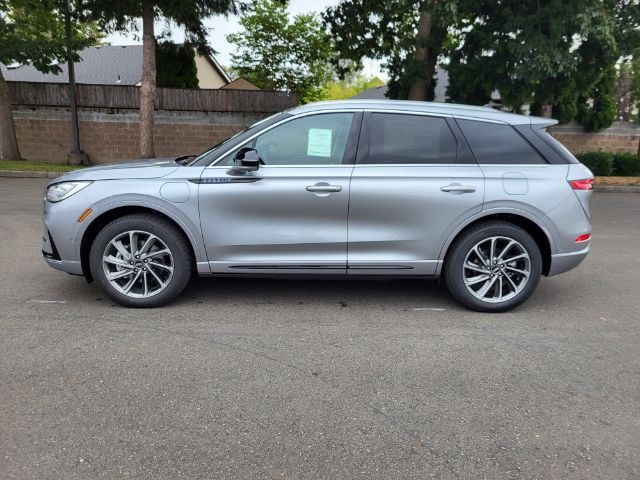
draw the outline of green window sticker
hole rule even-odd
[[[332,135],[332,129],[310,128],[308,132],[307,156],[324,157],[331,157]]]

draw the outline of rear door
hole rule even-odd
[[[449,117],[402,112],[367,112],[365,116],[356,165],[352,173],[348,229],[349,246],[348,255],[348,271],[349,275],[385,274],[435,275],[440,251],[447,237],[463,220],[481,211],[484,193],[484,181],[482,172],[475,162],[455,122]]]

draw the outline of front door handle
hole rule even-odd
[[[449,185],[441,187],[440,190],[444,192],[448,192],[458,194],[468,193],[472,193],[476,191],[476,187],[472,186],[466,186],[458,183],[454,183]]]
[[[342,189],[342,187],[338,185],[331,185],[324,183],[320,183],[318,184],[306,187],[306,191],[317,193],[325,193],[340,192]]]

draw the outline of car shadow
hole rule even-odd
[[[407,304],[413,306],[425,306],[437,308],[459,308],[455,302],[444,288],[437,281],[415,279],[359,280],[284,279],[262,278],[194,278],[177,302],[196,302],[255,305],[261,304],[296,305],[314,303],[319,305],[328,304],[339,304],[343,306],[367,304]]]

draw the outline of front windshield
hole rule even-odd
[[[215,145],[194,158],[188,165],[190,166],[209,165],[213,160],[227,149],[227,147],[232,147],[240,143],[264,127],[280,121],[284,117],[289,115],[284,112],[280,112],[257,122],[245,129],[240,131]]]

